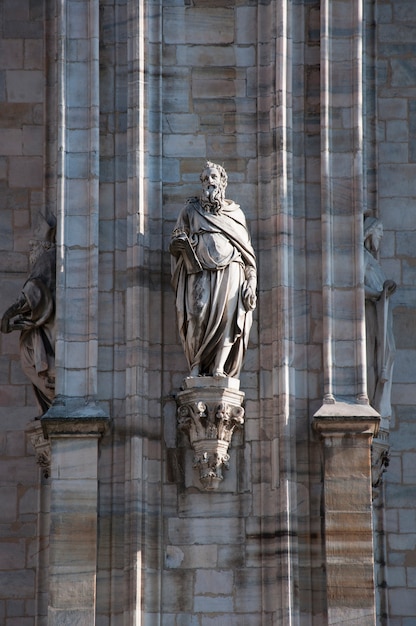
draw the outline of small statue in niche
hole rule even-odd
[[[383,227],[381,221],[374,217],[366,217],[364,223],[364,251],[365,285],[366,336],[367,352],[367,385],[370,404],[379,412],[382,418],[388,419],[391,415],[391,392],[392,376],[395,353],[395,344],[393,332],[392,315],[390,303],[390,296],[395,292],[397,285],[393,280],[387,280],[378,260],[377,255],[383,234]]]
[[[30,274],[23,286],[22,291],[15,303],[6,310],[1,321],[1,332],[8,333],[17,330],[21,330],[20,343],[21,364],[24,372],[31,382],[34,390],[36,400],[40,411],[40,415],[45,413],[51,405],[55,395],[55,299],[56,277],[56,251],[55,246],[56,218],[50,214],[47,218],[40,213],[39,223],[30,242],[31,246],[30,255]]]
[[[172,284],[176,292],[176,306],[179,331],[191,376],[234,377],[238,378],[248,343],[249,334],[252,323],[252,313],[256,305],[257,272],[255,255],[251,242],[244,215],[238,204],[224,198],[228,178],[225,169],[220,165],[207,161],[201,174],[202,192],[200,196],[188,199],[178,218],[169,247],[172,255]]]

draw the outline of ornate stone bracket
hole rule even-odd
[[[45,478],[50,477],[51,455],[50,441],[45,438],[42,425],[40,420],[33,420],[26,429],[26,432],[35,451],[36,462],[42,469]]]
[[[390,455],[389,434],[388,430],[380,429],[376,438],[373,439],[371,452],[372,466],[372,475],[373,501],[379,496],[379,490],[382,484],[384,472],[387,470],[390,462]]]
[[[245,394],[239,390],[239,380],[230,378],[218,379],[211,377],[191,377],[184,380],[184,391],[179,392],[176,398],[178,408],[177,413],[179,430],[187,434],[191,445],[195,453],[193,466],[199,469],[200,480],[205,490],[215,490],[223,479],[222,468],[228,469],[229,456],[228,450],[234,430],[244,424],[244,411],[242,404]]]

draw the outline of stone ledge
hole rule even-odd
[[[240,387],[240,380],[236,378],[230,377],[194,376],[196,377],[190,376],[183,380],[183,390],[199,388],[197,389],[206,388],[216,388],[224,390],[234,390],[239,391]]]
[[[379,430],[381,418],[379,414],[370,405],[337,401],[334,403],[323,404],[313,417],[313,429],[321,435],[369,434],[376,436]]]
[[[41,417],[41,422],[45,438],[52,436],[93,436],[100,437],[109,429],[111,422],[110,416],[106,415],[99,405],[94,402],[81,402],[77,399],[72,399],[59,400]]]
[[[245,396],[244,392],[239,390],[239,380],[230,378],[221,378],[217,379],[213,377],[190,377],[184,380],[184,388],[175,395],[178,404],[193,401],[216,402],[227,401],[242,406]]]

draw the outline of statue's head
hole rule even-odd
[[[202,184],[201,203],[203,207],[207,210],[215,212],[219,210],[225,199],[225,191],[227,186],[228,178],[226,171],[221,165],[208,161],[207,161],[204,168],[201,173],[200,178]]]
[[[56,217],[50,213],[45,215],[39,211],[38,220],[31,239],[30,242],[30,253],[29,257],[30,265],[33,266],[34,264],[44,251],[54,246],[56,235]]]
[[[56,218],[52,213],[44,214],[39,210],[36,226],[34,230],[32,239],[36,241],[48,241],[54,244],[56,233]]]
[[[364,221],[364,245],[369,251],[376,252],[378,251],[381,240],[383,236],[383,226],[381,221],[377,217],[367,216]]]

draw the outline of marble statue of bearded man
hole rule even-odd
[[[179,331],[191,376],[238,377],[247,347],[252,320],[252,312],[255,308],[257,279],[255,257],[244,215],[238,204],[224,198],[228,175],[222,166],[207,161],[201,174],[202,192],[200,196],[188,199],[178,218],[171,240],[170,249],[172,256],[172,283],[176,293],[176,306]]]
[[[56,221],[55,217],[51,215],[46,218],[40,213],[39,222],[31,241],[30,262],[30,273],[15,303],[8,308],[1,319],[1,332],[8,333],[20,329],[20,352],[22,369],[32,384],[40,414],[44,414],[52,404],[55,394],[55,299],[56,277],[56,256],[55,241]]]

